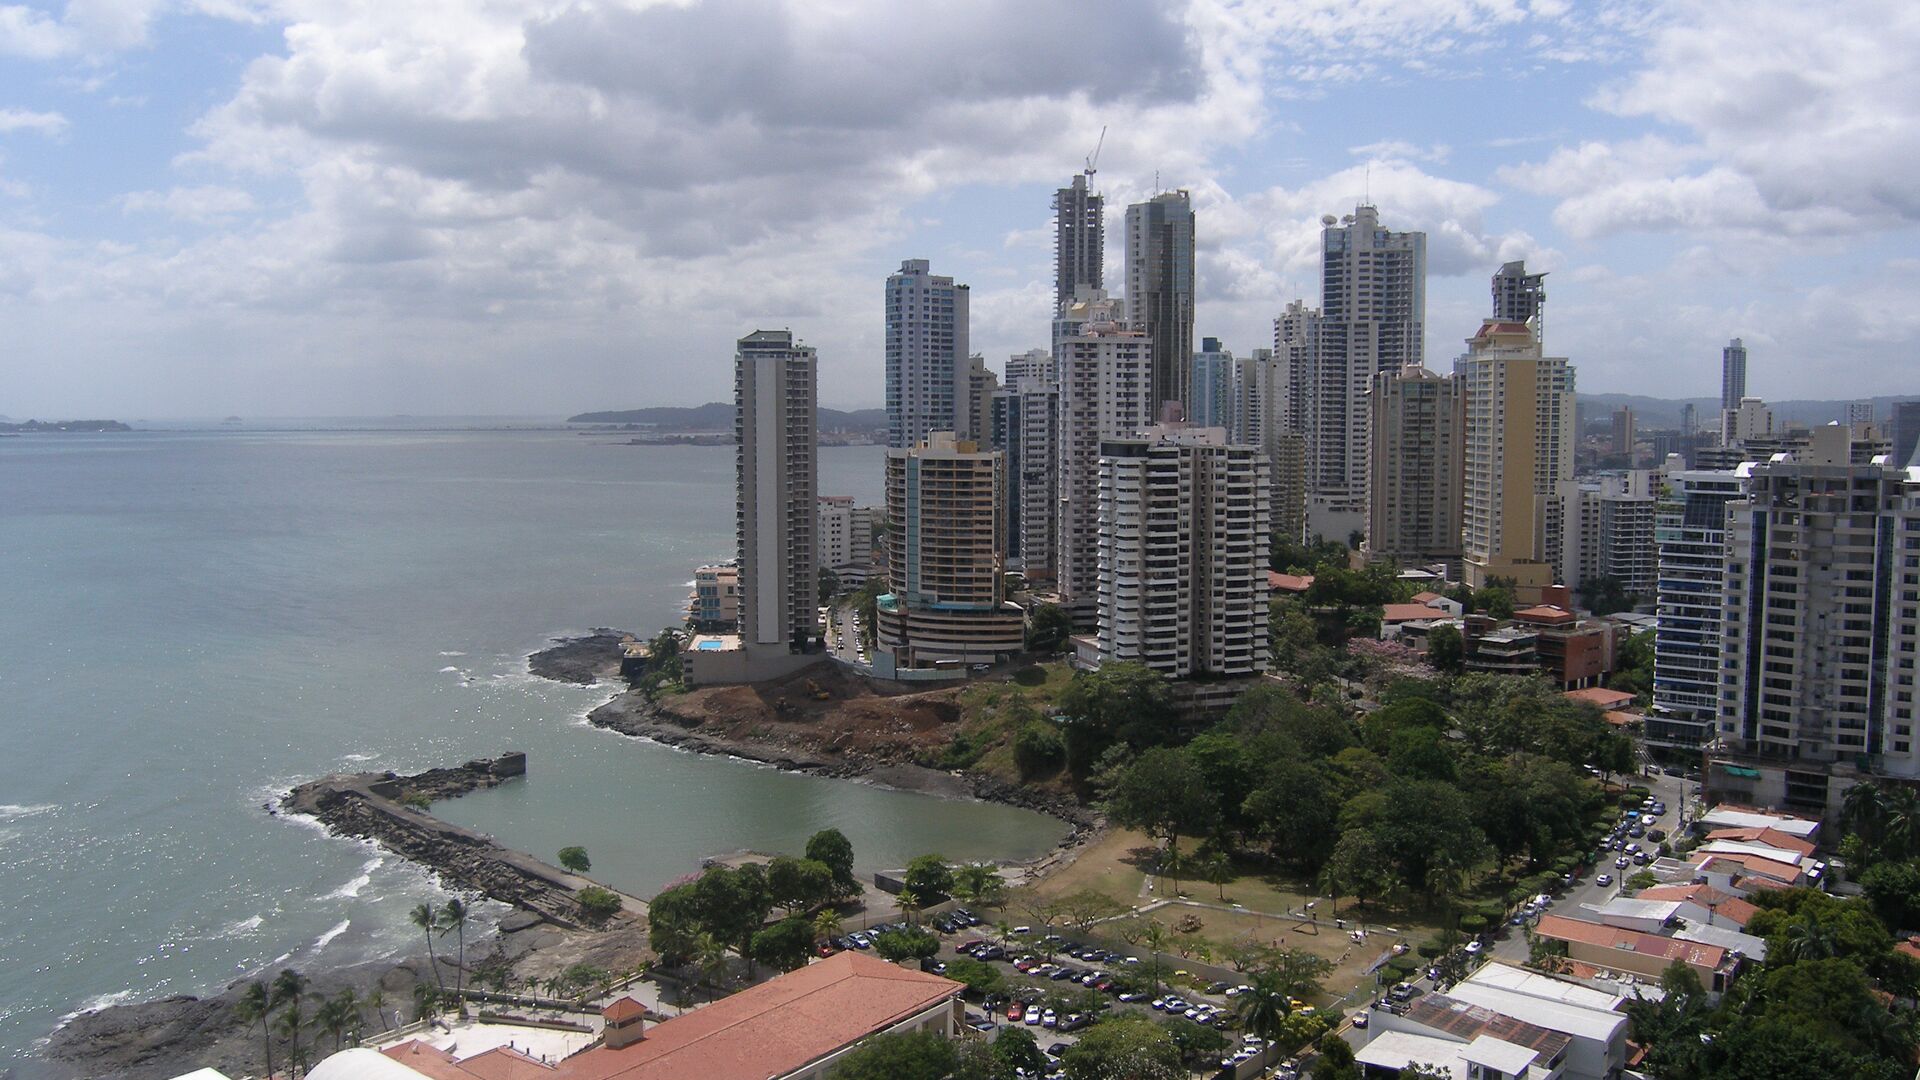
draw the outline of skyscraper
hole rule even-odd
[[[1216,337],[1203,338],[1200,351],[1193,356],[1191,367],[1191,387],[1183,399],[1187,404],[1188,421],[1196,427],[1227,427],[1231,393],[1233,356],[1230,351],[1223,348]]]
[[[886,463],[888,528],[886,541],[892,590],[876,602],[877,674],[888,675],[887,667],[906,668],[928,667],[944,662],[972,663],[993,662],[1018,652],[1023,644],[1024,616],[1004,596],[1003,457],[947,432],[934,432],[921,447],[888,450]]]
[[[1097,596],[1098,465],[1102,440],[1134,435],[1151,424],[1152,339],[1137,327],[1119,320],[1119,303],[1095,298],[1070,305],[1068,315],[1075,332],[1059,341],[1058,440],[1059,455],[1057,491],[1059,523],[1055,533],[1056,586],[1078,618],[1092,616]]]
[[[1892,426],[1892,445],[1893,463],[1897,465],[1910,465],[1920,463],[1920,401],[1903,401],[1895,404]]]
[[[1458,381],[1413,364],[1396,371],[1375,374],[1370,400],[1371,425],[1366,546],[1369,556],[1412,564],[1454,561],[1461,557],[1464,405]]]
[[[1184,402],[1190,385],[1195,311],[1195,220],[1187,190],[1160,193],[1148,201],[1128,206],[1126,222],[1127,281],[1126,300],[1131,319],[1143,326],[1152,341],[1152,366],[1151,408],[1157,416],[1168,402]]]
[[[1318,339],[1296,379],[1301,392],[1301,429],[1307,440],[1308,532],[1337,540],[1364,528],[1366,510],[1367,434],[1366,394],[1375,373],[1395,371],[1424,360],[1426,236],[1419,232],[1394,232],[1380,228],[1376,208],[1363,204],[1342,220],[1323,217],[1323,287]]]
[[[1542,589],[1555,583],[1558,570],[1561,518],[1556,502],[1560,482],[1573,478],[1574,423],[1574,371],[1565,358],[1545,356],[1526,324],[1488,320],[1468,343],[1470,351],[1457,360],[1455,372],[1465,399],[1465,485],[1463,545],[1466,582],[1479,589],[1495,578],[1513,581],[1521,602],[1538,602]]]
[[[1724,548],[1726,505],[1745,496],[1745,479],[1734,471],[1669,471],[1655,510],[1655,542],[1657,546],[1656,620],[1653,703],[1644,725],[1648,746],[1681,753],[1696,752],[1713,738],[1719,701],[1723,606],[1727,561]]]
[[[1723,412],[1739,408],[1742,401],[1746,396],[1747,374],[1747,351],[1741,338],[1733,338],[1723,350],[1721,408]]]
[[[1633,455],[1636,436],[1635,425],[1635,416],[1631,407],[1624,406],[1612,412],[1611,423],[1611,442],[1613,453],[1617,455]]]
[[[988,440],[991,429],[991,405],[993,396],[1000,388],[999,377],[987,366],[983,356],[976,354],[967,359],[967,394],[965,406],[954,430],[957,437],[983,443]]]
[[[951,277],[932,275],[927,259],[903,260],[900,271],[888,277],[885,296],[886,358],[886,399],[889,447],[918,446],[933,430],[965,431],[969,383],[969,291],[967,285],[956,285]]]
[[[1287,389],[1286,401],[1280,414],[1285,429],[1294,432],[1305,432],[1304,408],[1313,398],[1307,392],[1302,380],[1318,370],[1312,359],[1316,356],[1320,329],[1320,312],[1297,299],[1288,304],[1281,315],[1274,320],[1274,361],[1283,367]]]
[[[817,504],[816,352],[795,342],[790,331],[756,331],[738,341],[735,377],[737,547],[741,635],[748,650],[803,652],[817,634],[816,508]]]
[[[1530,274],[1526,272],[1525,264],[1522,260],[1504,263],[1492,278],[1492,317],[1498,320],[1533,324],[1537,341],[1544,338],[1544,273]]]
[[[1227,444],[1223,429],[1156,426],[1133,438],[1103,440],[1099,462],[1098,620],[1097,641],[1101,662],[1135,661],[1168,677],[1255,675],[1266,667],[1267,464],[1256,447]]]
[[[1053,206],[1055,213],[1056,311],[1073,300],[1077,287],[1104,288],[1104,197],[1090,192],[1088,175],[1084,172],[1075,176],[1070,186],[1056,190]]]
[[[1047,349],[1032,349],[1025,353],[1011,355],[1006,363],[1001,384],[1006,387],[1013,387],[1023,379],[1034,378],[1049,381],[1053,380],[1053,356]]]
[[[1057,481],[1060,466],[1057,436],[1058,385],[1051,380],[1028,375],[1013,379],[994,395],[991,447],[1004,455],[1004,485],[1003,512],[1009,568],[1018,567],[1030,582],[1054,578],[1055,537],[1058,524]]]
[[[1856,463],[1850,428],[1836,424],[1813,429],[1809,446],[1750,465],[1748,497],[1728,504],[1718,737],[1725,754],[1711,753],[1705,779],[1709,797],[1833,814],[1853,780],[1881,774],[1908,780],[1920,778],[1920,748],[1912,658],[1920,648],[1920,602],[1903,576],[1915,573],[1905,562],[1920,545],[1920,489],[1905,468]]]

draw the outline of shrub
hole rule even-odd
[[[1058,731],[1045,721],[1031,721],[1023,726],[1016,734],[1013,745],[1014,759],[1023,779],[1054,775],[1065,764],[1066,756],[1065,744]]]
[[[1444,954],[1447,950],[1444,944],[1436,940],[1428,940],[1417,945],[1415,950],[1420,957],[1427,959],[1433,959]]]
[[[584,915],[591,919],[602,920],[610,917],[622,910],[623,904],[619,896],[611,890],[598,886],[588,886],[577,893],[576,898]]]
[[[1460,916],[1459,927],[1462,931],[1469,933],[1477,933],[1485,929],[1488,923],[1487,919],[1477,913],[1471,913]]]

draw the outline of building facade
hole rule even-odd
[[[989,438],[993,395],[1000,389],[1000,377],[988,367],[983,356],[975,354],[967,360],[967,393],[961,425],[956,430],[956,435],[978,442],[985,442]]]
[[[1376,374],[1369,399],[1371,427],[1366,548],[1370,558],[1389,559],[1408,564],[1459,561],[1461,554],[1465,403],[1456,379],[1410,364],[1396,371]]]
[[[1075,176],[1068,187],[1057,189],[1054,197],[1056,284],[1054,307],[1056,311],[1072,301],[1078,288],[1100,289],[1104,287],[1104,196],[1090,192],[1090,175],[1083,173]]]
[[[740,635],[749,650],[805,652],[817,636],[817,558],[815,544],[817,492],[816,350],[796,343],[790,331],[756,331],[738,341],[735,366],[737,564],[740,592]]]
[[[1530,324],[1534,329],[1536,340],[1544,339],[1544,280],[1546,273],[1528,274],[1522,260],[1504,263],[1491,279],[1492,315],[1496,320]]]
[[[1058,519],[1057,479],[1059,474],[1058,417],[1059,393],[1057,384],[1050,380],[1027,376],[1011,382],[995,396],[990,446],[1004,455],[1005,488],[1003,510],[1008,566],[1019,570],[1031,581],[1053,581]]]
[[[1158,193],[1146,202],[1129,205],[1126,220],[1126,299],[1131,318],[1143,328],[1152,341],[1151,409],[1157,417],[1168,402],[1184,403],[1191,381],[1191,367],[1194,350],[1195,288],[1195,219],[1187,190]]]
[[[1465,497],[1462,545],[1467,583],[1478,589],[1496,578],[1513,582],[1518,600],[1534,604],[1558,575],[1561,518],[1556,505],[1560,483],[1572,479],[1574,430],[1574,370],[1565,358],[1546,356],[1527,325],[1488,319],[1468,343],[1469,351],[1457,360],[1455,372],[1465,399]]]
[[[1852,778],[1878,775],[1920,780],[1920,751],[1916,750],[1915,661],[1920,648],[1920,478],[1902,466],[1854,463],[1849,428],[1837,425],[1815,429],[1810,449],[1750,466],[1747,498],[1728,504],[1718,749],[1731,757],[1710,761],[1707,785],[1734,800],[1831,814]]]
[[[1215,338],[1206,336],[1191,362],[1191,383],[1186,398],[1188,421],[1195,426],[1228,428],[1231,409],[1234,356]]]
[[[701,566],[696,572],[687,610],[687,621],[694,630],[702,632],[723,632],[736,630],[739,618],[739,583],[737,567],[732,562]]]
[[[1424,360],[1426,236],[1419,232],[1394,232],[1380,227],[1376,208],[1363,204],[1337,222],[1330,215],[1322,219],[1322,298],[1316,344],[1296,374],[1300,412],[1299,429],[1307,441],[1308,532],[1331,539],[1342,539],[1365,528],[1367,469],[1367,394],[1376,373],[1396,371]]]
[[[908,259],[887,280],[885,293],[886,405],[888,413],[888,445],[897,448],[918,445],[933,430],[964,431],[969,421],[969,289],[949,277],[932,275],[927,259]]]
[[[1741,338],[1734,338],[1723,348],[1722,365],[1721,411],[1737,409],[1746,398],[1747,376],[1747,351]]]
[[[936,432],[919,448],[889,450],[886,463],[889,573],[892,591],[878,599],[876,617],[877,645],[895,669],[996,662],[1021,651],[1025,621],[1018,607],[1006,602],[1003,502],[1003,456],[946,432]],[[888,665],[876,659],[876,668],[884,677]]]
[[[1655,532],[1657,474],[1651,470],[1636,470],[1621,474],[1609,474],[1561,482],[1558,502],[1562,516],[1560,582],[1577,591],[1607,577],[1616,581],[1624,591],[1649,600],[1654,597],[1658,560]]]
[[[1133,435],[1152,423],[1152,340],[1146,333],[1117,319],[1117,305],[1094,301],[1073,305],[1076,333],[1060,341],[1057,437],[1059,454],[1055,573],[1057,590],[1076,618],[1091,618],[1097,596],[1098,493],[1100,448],[1103,440]]]
[[[820,496],[818,500],[817,520],[818,558],[820,566],[840,576],[843,586],[863,581],[872,556],[874,515],[872,508],[855,506],[852,496]]]
[[[1098,617],[1097,642],[1100,662],[1133,661],[1169,677],[1254,675],[1266,668],[1268,506],[1267,465],[1257,446],[1227,444],[1224,429],[1154,426],[1138,437],[1103,440],[1099,462]]]
[[[1035,379],[1049,382],[1054,380],[1054,362],[1052,352],[1042,349],[1032,349],[1025,353],[1011,355],[1006,363],[1000,385],[1010,388],[1025,379]]]
[[[1653,749],[1675,754],[1697,752],[1713,739],[1719,702],[1722,623],[1726,568],[1725,525],[1727,504],[1745,497],[1745,478],[1731,471],[1689,470],[1668,472],[1655,511],[1657,564],[1654,684],[1651,707],[1644,725],[1645,742]]]

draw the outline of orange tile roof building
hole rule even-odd
[[[1703,986],[1716,993],[1726,989],[1739,964],[1724,947],[1551,914],[1542,914],[1535,930],[1537,937],[1564,942],[1570,958],[1616,972],[1629,973],[1655,980],[1676,960],[1686,963],[1700,978]]]
[[[820,1080],[855,1045],[874,1034],[934,1031],[951,1038],[959,1030],[961,983],[854,952],[843,952],[648,1028],[644,1008],[628,997],[604,1009],[607,1028],[603,1042],[552,1065],[501,1047],[463,1059],[419,1041],[406,1042],[378,1053],[358,1048],[327,1059],[311,1075],[319,1079],[428,1077],[432,1080]]]

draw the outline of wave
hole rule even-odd
[[[463,651],[452,650],[450,651],[441,651],[438,655],[445,657],[460,657],[468,655]]]
[[[99,994],[84,1000],[72,1010],[62,1015],[55,1024],[56,1029],[85,1014],[136,1000],[143,991],[139,988],[128,988],[115,992]]]
[[[385,861],[384,856],[376,856],[362,866],[360,873],[343,886],[320,897],[321,900],[332,900],[357,898],[362,890],[372,881],[372,875]]]
[[[230,924],[223,932],[223,936],[231,937],[246,934],[258,929],[264,924],[264,915],[256,914],[246,919]]]
[[[438,672],[445,673],[458,673],[461,669],[456,666],[449,665],[441,668]]]
[[[38,816],[54,812],[60,809],[58,805],[52,804],[27,805],[13,804],[0,804],[0,821],[5,821]]]
[[[356,763],[362,763],[376,759],[379,755],[372,753],[351,753],[343,755],[343,760]]]
[[[351,919],[343,919],[320,936],[313,945],[311,951],[316,954],[323,950],[326,946],[348,929],[351,924]]]

